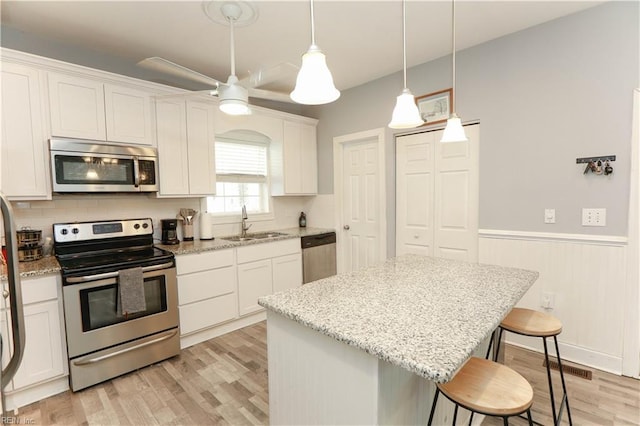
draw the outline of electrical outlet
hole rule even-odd
[[[602,227],[606,226],[606,208],[582,208],[582,226],[598,226]]]
[[[555,305],[555,294],[551,292],[542,292],[541,297],[540,306],[545,309],[553,309]]]
[[[552,224],[555,223],[555,209],[545,209],[544,214],[544,223],[548,224]]]

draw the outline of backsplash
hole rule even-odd
[[[55,195],[51,201],[12,202],[17,228],[28,227],[42,231],[42,239],[52,236],[52,225],[56,223],[152,217],[154,225],[154,238],[159,241],[161,236],[160,219],[175,218],[181,208],[190,208],[201,212],[200,198],[163,199],[140,194],[104,195],[85,195]],[[294,227],[298,227],[298,217],[301,211],[309,212],[315,206],[322,205],[318,215],[309,214],[308,226],[329,227],[331,222],[326,221],[326,205],[332,205],[332,196],[308,197],[273,197],[274,220],[252,220],[250,214],[248,223],[252,224],[251,232],[255,232]],[[222,224],[213,219],[213,232],[215,237],[240,234],[240,213],[237,222]],[[200,215],[194,225],[194,237],[199,238]],[[182,228],[178,226],[178,236],[182,241]],[[314,216],[317,220],[322,217],[322,222],[314,223]]]

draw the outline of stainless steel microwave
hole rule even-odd
[[[156,148],[125,145],[117,145],[85,140],[51,138],[50,143],[50,151],[53,191],[58,193],[73,192],[158,192],[158,163],[157,152]]]

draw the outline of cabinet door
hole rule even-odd
[[[238,265],[238,283],[239,311],[240,315],[244,315],[264,309],[256,303],[258,298],[272,293],[272,264],[270,259]]]
[[[312,195],[317,193],[317,153],[316,130],[315,126],[302,123],[298,123],[285,121],[283,127],[283,166],[284,190],[286,194],[295,194]]]
[[[159,165],[160,196],[180,196],[189,194],[189,167],[187,141],[186,105],[184,101],[162,101],[156,103],[156,118]]]
[[[99,140],[106,140],[104,91],[102,82],[54,73],[48,73],[48,81],[52,135],[58,136]]]
[[[22,363],[13,380],[15,390],[46,380],[64,374],[66,360],[63,356],[61,328],[60,324],[61,318],[57,299],[50,301],[24,306],[25,326],[25,347]]]
[[[293,288],[298,287],[302,285],[302,263],[301,254],[295,254],[272,259],[273,285],[273,293]]]
[[[42,114],[42,95],[40,85],[40,75],[38,71],[21,65],[9,63],[2,63],[2,90],[0,94],[1,98],[2,117],[1,190],[12,199],[35,199],[49,198],[47,171],[46,141],[44,133]]]
[[[106,125],[106,134],[107,140],[117,142],[124,142],[145,145],[155,145],[152,133],[151,116],[151,97],[149,93],[128,88],[108,84],[104,86]]]
[[[213,105],[199,102],[187,101],[187,143],[188,147],[189,191],[190,195],[214,195],[216,187],[215,162],[215,138],[213,125],[214,115],[214,109]]]

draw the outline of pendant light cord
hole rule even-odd
[[[456,88],[455,90],[456,82],[456,74],[455,70],[456,66],[456,53],[455,49],[456,41],[455,43],[456,38],[455,21],[455,0],[452,0],[452,89],[453,93],[452,100],[452,110],[455,111],[456,103],[455,101],[456,97]]]
[[[312,0],[310,0],[310,9],[311,15],[310,13],[311,19],[311,26],[312,46],[315,46],[315,34],[314,15],[314,1]]]
[[[402,26],[403,28],[403,69],[404,89],[408,88],[407,87],[407,77],[406,44],[406,2],[407,1],[403,0],[402,4],[403,8],[402,12],[403,22]]]

